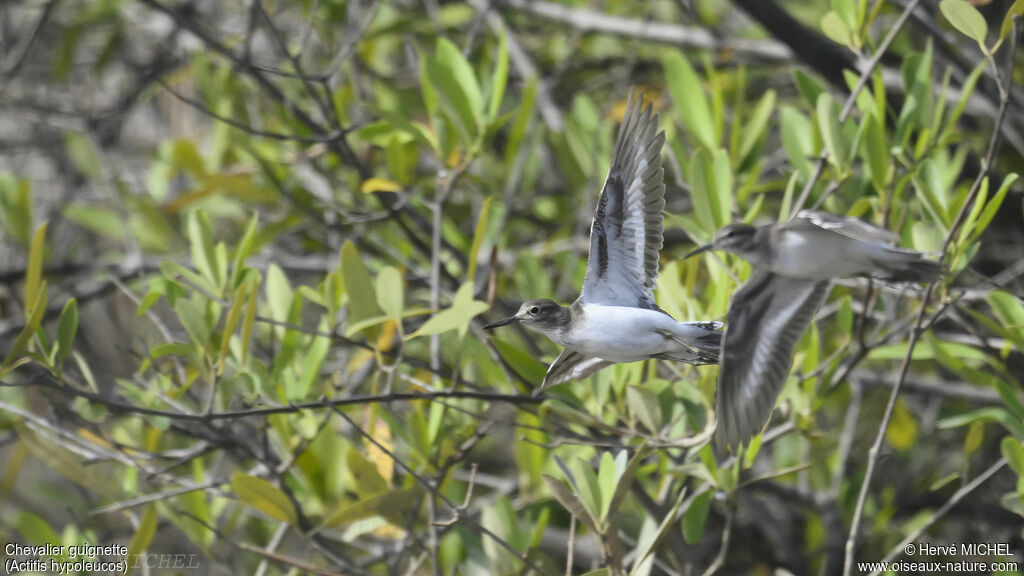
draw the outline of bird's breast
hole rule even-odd
[[[571,328],[565,333],[566,345],[587,355],[615,362],[631,362],[645,359],[665,351],[666,339],[661,330],[666,330],[665,322],[676,323],[666,315],[655,311],[629,307],[590,305],[584,305],[580,313],[575,315]]]

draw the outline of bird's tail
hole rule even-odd
[[[912,282],[929,283],[942,277],[946,271],[946,266],[940,262],[926,259],[922,253],[917,251],[895,248],[887,248],[879,257],[875,259],[875,263],[880,269],[879,277],[884,280],[895,282]]]
[[[697,365],[712,364],[718,364],[724,324],[720,322],[710,321],[697,321],[695,322],[679,322],[677,332],[671,335],[681,346],[681,350],[676,354],[665,354],[666,358]]]

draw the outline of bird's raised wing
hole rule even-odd
[[[592,227],[587,271],[581,297],[585,303],[625,306],[656,309],[653,292],[658,274],[659,254],[663,244],[664,173],[661,164],[661,149],[664,142],[664,133],[658,131],[658,116],[653,114],[650,103],[643,107],[642,98],[634,99],[632,90],[614,148],[610,169],[596,208]]]
[[[895,233],[872,225],[855,218],[837,215],[827,212],[804,210],[799,213],[793,223],[795,225],[812,225],[825,230],[836,232],[845,236],[870,243],[895,244],[899,239]]]
[[[566,347],[550,366],[546,374],[541,387],[535,390],[534,394],[538,394],[548,388],[569,381],[582,379],[614,363],[597,358],[589,357]]]
[[[792,366],[794,348],[828,294],[831,283],[827,281],[817,282],[783,277],[757,269],[743,287],[735,293],[730,304],[721,356],[721,365],[716,396],[717,436],[719,445],[733,446],[746,441],[765,425]]]

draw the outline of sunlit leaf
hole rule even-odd
[[[673,101],[684,124],[696,140],[708,149],[713,150],[718,147],[718,141],[711,112],[699,78],[687,58],[679,51],[674,50],[667,52],[663,61],[666,82]]]
[[[938,5],[941,11],[948,21],[960,32],[974,40],[985,50],[985,42],[988,30],[987,22],[977,9],[965,0],[944,0]]]

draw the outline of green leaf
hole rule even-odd
[[[396,268],[388,266],[384,268],[379,272],[376,283],[376,293],[377,301],[382,311],[391,319],[400,324],[404,306],[404,293],[401,273]]]
[[[267,268],[267,280],[265,289],[267,305],[270,309],[270,316],[277,321],[286,321],[291,304],[294,298],[294,293],[287,275],[277,264],[272,262]]]
[[[48,223],[44,222],[35,232],[31,242],[27,269],[26,271],[24,305],[26,318],[31,317],[40,301],[42,278],[42,265],[45,247],[45,236]]]
[[[733,176],[730,161],[727,150],[720,149],[715,152],[713,163],[714,200],[716,201],[716,226],[721,227],[732,221],[733,191]]]
[[[807,103],[809,107],[813,108],[816,104],[819,96],[824,90],[820,83],[815,79],[807,74],[799,68],[795,68],[793,73],[796,86],[798,91]]]
[[[784,105],[780,107],[779,120],[782,143],[790,164],[800,175],[801,179],[805,181],[810,178],[812,168],[810,158],[814,153],[814,146],[813,129],[811,123],[806,116],[792,107]]]
[[[380,473],[376,464],[370,460],[354,447],[350,447],[346,455],[346,468],[354,483],[354,492],[362,497],[378,494],[389,490],[389,485]]]
[[[522,377],[528,382],[532,382],[539,386],[543,380],[547,370],[547,366],[541,363],[532,355],[502,340],[495,338],[491,338],[491,342],[499,352],[502,358],[518,375]]]
[[[895,449],[903,451],[908,450],[915,444],[918,434],[918,425],[916,420],[902,399],[897,399],[889,426],[886,432],[886,442]]]
[[[62,366],[68,355],[71,351],[76,334],[78,322],[78,318],[77,303],[75,298],[70,298],[63,308],[58,323],[58,345],[57,360],[58,366]]]
[[[718,145],[714,123],[706,96],[703,91],[701,81],[688,60],[681,51],[673,50],[667,53],[663,61],[669,92],[684,125],[696,140],[710,150],[716,149]]]
[[[560,481],[547,474],[543,474],[543,479],[557,501],[568,511],[580,521],[584,523],[590,530],[596,533],[600,533],[597,527],[597,521],[590,513],[577,496],[571,489]]]
[[[204,348],[210,344],[210,328],[205,316],[204,312],[199,304],[192,300],[181,299],[176,302],[174,308],[175,312],[186,331],[195,342]]]
[[[475,76],[471,89],[460,83],[456,72],[449,63],[445,63],[436,58],[427,57],[424,62],[430,85],[436,90],[438,102],[441,108],[453,123],[467,145],[475,139],[479,130],[480,108],[473,105],[472,97],[467,92],[476,88],[476,97],[479,98],[479,89],[475,83]],[[449,41],[439,38],[438,49],[439,53],[442,45],[450,45]],[[471,69],[468,74],[473,75]]]
[[[1024,477],[1024,446],[1022,446],[1021,441],[1012,437],[1007,436],[1002,439],[1000,447],[1002,454],[1006,459],[1010,466],[1019,477]]]
[[[845,26],[852,32],[856,32],[858,28],[858,11],[855,5],[855,0],[832,0],[831,3],[832,10],[836,12],[840,17]]]
[[[714,490],[708,490],[703,493],[695,497],[693,501],[683,517],[683,534],[687,543],[693,544],[699,541],[703,533],[706,521],[714,494]]]
[[[149,547],[156,533],[157,523],[158,518],[156,504],[152,503],[146,507],[139,522],[139,526],[132,538],[129,545],[127,558],[134,559]],[[129,562],[129,568],[133,567],[134,562]]]
[[[251,252],[253,243],[259,224],[259,212],[254,212],[247,226],[242,238],[239,242],[234,255],[232,267],[232,273],[230,285],[233,288],[237,288],[242,277],[241,274],[245,266],[246,260]]]
[[[444,333],[451,330],[458,330],[460,338],[464,337],[472,318],[487,310],[488,306],[485,302],[473,300],[473,285],[468,282],[462,285],[457,292],[451,307],[435,315],[422,325],[419,330],[407,337],[407,339]]]
[[[474,282],[476,269],[479,256],[479,251],[483,241],[486,232],[489,219],[491,205],[493,197],[489,195],[485,200],[483,205],[475,227],[474,234],[468,257],[467,282]]]
[[[1014,26],[1014,16],[1020,16],[1024,15],[1024,0],[1016,0],[1003,17],[1003,21],[1000,30],[999,38],[1000,42],[1011,32]]]
[[[845,140],[840,122],[838,118],[840,111],[837,103],[831,94],[823,92],[818,98],[816,109],[818,123],[825,145],[829,152],[829,159],[836,167],[843,168],[849,156],[848,146]]]
[[[942,227],[943,231],[947,230],[951,222],[946,206],[947,193],[938,168],[930,158],[922,162],[919,172],[920,178],[915,180],[915,188],[922,202],[934,221]]]
[[[299,400],[307,397],[313,385],[321,377],[321,369],[330,349],[331,339],[320,336],[312,336],[304,349],[306,352],[298,378],[293,381],[293,385],[288,391],[288,397],[292,400]],[[318,329],[321,333],[329,330],[327,318],[321,318]]]
[[[259,510],[273,518],[293,525],[297,525],[297,515],[291,502],[285,494],[268,481],[236,471],[232,476],[231,483],[233,492],[244,502],[250,506]]]
[[[828,11],[822,18],[820,22],[820,26],[824,35],[834,42],[846,46],[853,46],[853,37],[851,32],[839,14],[834,11]]]
[[[10,175],[0,174],[0,234],[8,234],[21,245],[28,245],[30,240],[32,220],[31,181],[26,179],[19,180]]]
[[[616,457],[615,462],[617,472],[615,488],[610,494],[608,509],[608,514],[614,514],[627,494],[635,478],[638,469],[641,463],[647,454],[647,450],[640,448],[633,456],[623,468],[622,461],[627,455],[625,450],[620,451]],[[602,487],[602,493],[607,496],[607,494]]]
[[[1011,389],[1009,385],[1002,381],[996,381],[996,388],[1004,404],[1011,414],[1024,424],[1024,406],[1016,393]]]
[[[506,30],[502,27],[499,33],[499,39],[498,52],[496,57],[495,68],[491,81],[491,90],[488,104],[487,115],[488,123],[493,124],[497,117],[506,90],[509,68],[509,56]]]
[[[948,429],[968,425],[976,421],[990,421],[999,423],[1019,439],[1024,439],[1024,424],[1017,420],[1005,409],[1001,407],[984,407],[959,415],[939,420],[935,427],[939,429]]]
[[[346,241],[342,247],[341,254],[341,264],[342,280],[349,298],[349,323],[355,323],[379,315],[381,311],[376,301],[375,290],[369,274],[354,244],[350,241]]]
[[[16,361],[21,354],[27,350],[34,334],[40,326],[45,315],[47,299],[47,284],[44,279],[37,290],[37,302],[32,314],[21,331],[10,346],[0,368],[0,378],[21,363]]]
[[[409,487],[396,490],[392,490],[364,497],[354,502],[343,503],[327,515],[320,528],[345,526],[357,521],[379,515],[395,525],[401,523],[403,518],[409,514],[410,510],[422,494],[423,490],[418,483]]]
[[[872,183],[880,195],[886,191],[890,162],[890,150],[886,139],[884,125],[872,114],[863,119],[866,124],[865,137],[862,141],[862,148],[865,154],[870,173]]]
[[[984,431],[985,427],[983,421],[974,421],[969,426],[964,439],[964,451],[965,455],[969,456],[975,452],[982,444],[984,437]]]
[[[99,160],[92,142],[87,135],[79,132],[65,132],[65,144],[68,156],[77,169],[85,176],[89,179],[96,180],[100,179],[102,175]]]
[[[969,99],[973,92],[980,77],[989,64],[984,60],[975,67],[964,81],[961,88],[960,96],[947,121],[945,130],[949,130],[954,127],[965,108]]]
[[[585,460],[577,459],[575,469],[576,489],[576,493],[580,500],[586,507],[591,516],[596,520],[599,528],[603,528],[604,524],[601,514],[602,506],[602,494],[597,476],[592,468]]]
[[[680,492],[673,506],[662,520],[654,537],[650,542],[647,548],[637,558],[634,563],[634,567],[631,576],[632,576],[650,555],[655,551],[671,529],[675,525],[676,517],[685,499],[686,490],[685,486]]]
[[[474,119],[478,126],[484,109],[483,100],[478,81],[471,66],[456,45],[443,36],[438,38],[435,50],[437,60],[451,71],[467,100]]]
[[[78,204],[69,204],[63,208],[63,215],[69,220],[98,235],[115,240],[121,240],[124,236],[124,223],[120,215],[114,210],[97,206]]]
[[[742,128],[742,137],[737,160],[738,165],[744,165],[748,156],[762,139],[775,108],[776,94],[774,90],[768,90],[761,98]]]
[[[991,222],[994,218],[1003,202],[1012,184],[1018,180],[1018,175],[1015,173],[1010,173],[1004,179],[998,190],[991,200],[987,202],[973,229],[968,241],[973,242],[986,230]]]
[[[722,149],[717,150],[714,155],[703,149],[698,149],[690,163],[690,175],[691,197],[697,221],[709,229],[703,231],[709,235],[714,230],[730,222],[732,218],[733,178],[728,153]]]
[[[984,18],[976,8],[964,0],[942,0],[939,5],[941,11],[950,23],[959,31],[977,42],[984,52],[988,52],[985,43],[988,30],[987,24]]]
[[[600,517],[603,523],[607,518],[610,512],[611,496],[615,492],[617,476],[616,464],[610,452],[605,451],[601,457],[597,479],[598,479],[599,492],[601,496],[601,502]]]
[[[987,295],[986,299],[1001,327],[1005,336],[1015,342],[1019,347],[1024,345],[1024,305],[1011,293],[1001,290],[994,290]]]
[[[216,250],[213,240],[212,229],[208,218],[203,211],[194,211],[189,213],[187,223],[187,230],[193,264],[198,272],[213,286],[220,290],[223,286],[224,278],[219,277]]]
[[[659,434],[662,426],[662,413],[660,404],[656,395],[648,389],[635,386],[628,386],[626,389],[626,402],[629,407],[632,414],[639,419],[642,424],[653,434]]]

